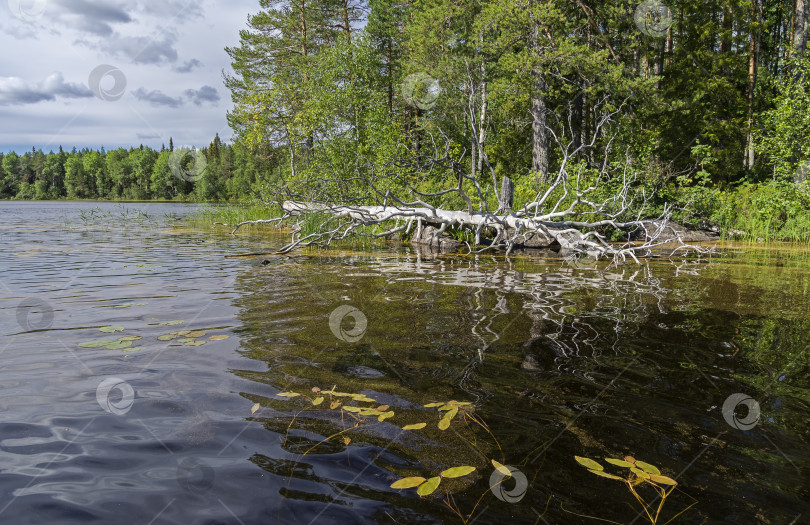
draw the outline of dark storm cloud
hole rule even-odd
[[[148,91],[142,87],[131,93],[139,100],[148,103],[153,106],[164,106],[174,108],[179,107],[183,105],[183,100],[180,98],[174,98],[167,95],[158,90]]]
[[[0,77],[0,105],[14,105],[33,104],[45,101],[51,101],[57,98],[88,98],[94,95],[85,85],[65,82],[62,74],[57,72],[50,75],[44,80],[36,84],[28,84],[23,79],[16,77]]]
[[[186,96],[196,105],[199,106],[207,102],[216,105],[220,99],[220,95],[214,87],[205,85],[200,88],[199,90],[189,89],[185,91]]]
[[[172,67],[173,71],[180,73],[190,73],[194,69],[202,66],[202,63],[196,59],[192,59],[187,61],[182,65]]]
[[[54,19],[74,29],[100,36],[108,36],[114,33],[111,24],[130,23],[132,19],[125,9],[125,4],[100,1],[76,0],[51,0],[56,7],[51,12]]]

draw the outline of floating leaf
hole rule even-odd
[[[137,303],[132,303],[132,305],[139,306],[147,305],[149,303],[145,302],[139,302]]]
[[[591,459],[577,456],[575,456],[575,460],[587,468],[600,471],[604,470],[603,466]]]
[[[143,346],[139,346],[137,347],[132,347],[124,349],[123,350],[124,352],[128,352],[145,350],[147,348]]]
[[[276,394],[276,396],[281,397],[286,397],[290,398],[295,397],[300,395],[300,394],[293,392],[284,392]]]
[[[179,340],[177,341],[182,341],[183,345],[188,346],[200,346],[206,343],[206,341],[202,340],[198,340],[192,339],[188,338],[190,339]]]
[[[676,481],[666,476],[661,475],[651,474],[650,477],[650,481],[663,484],[670,485],[677,485]]]
[[[319,405],[324,402],[324,397],[322,396],[318,396],[312,400],[312,404],[315,406]]]
[[[99,327],[99,331],[106,333],[112,333],[122,331],[126,328],[125,327],[119,326],[105,326],[100,328]]]
[[[378,417],[378,421],[382,422],[383,421],[388,418],[392,417],[396,414],[392,411],[386,411],[388,412],[381,413]]]
[[[187,337],[194,338],[202,337],[206,335],[206,331],[190,331],[185,334]]]
[[[444,478],[455,478],[465,476],[476,470],[476,467],[472,466],[458,466],[445,470],[440,473],[440,476]]]
[[[172,332],[172,334],[174,334],[182,336],[186,336],[192,332],[189,330],[182,330],[180,331]]]
[[[407,477],[396,481],[389,486],[395,489],[403,489],[412,488],[420,485],[426,481],[426,479],[422,477]]]
[[[450,423],[450,419],[442,418],[439,422],[437,427],[441,430],[445,430],[449,427]]]
[[[644,479],[648,479],[650,478],[650,474],[640,469],[633,467],[635,468],[631,468],[631,472],[635,474],[640,478]]]
[[[446,403],[442,402],[435,402],[431,403],[424,405],[424,407],[429,408],[442,406]]]
[[[347,437],[345,437],[343,438],[344,444],[348,446],[351,441],[351,438]]]
[[[219,334],[221,335],[213,335],[208,338],[211,341],[219,341],[224,340],[229,338],[229,336],[224,334]]]
[[[94,341],[90,341],[79,343],[78,346],[84,348],[91,348],[102,347],[115,342],[116,341],[104,340],[98,340]]]
[[[417,423],[415,424],[410,424],[403,427],[402,426],[403,430],[418,430],[424,428],[426,425],[426,423]]]
[[[138,340],[142,338],[141,336],[133,335],[131,336],[125,336],[120,338],[119,341],[134,341]]]
[[[349,412],[357,413],[362,411],[363,409],[359,407],[351,406],[344,406],[343,409]]]
[[[625,458],[624,456],[624,460],[630,463],[636,464],[634,463],[636,462],[635,458],[634,458],[630,456],[626,456]]]
[[[511,471],[505,466],[497,461],[493,459],[492,458],[491,462],[493,466],[494,466],[496,470],[505,476],[511,476]]]
[[[158,340],[163,341],[170,341],[178,337],[177,334],[164,334],[166,335],[161,335],[157,337]]]
[[[251,414],[253,414],[260,409],[260,403],[255,403],[251,408]]]
[[[195,341],[195,339],[193,338],[182,338],[177,340],[176,342],[183,344],[187,344],[186,343]]]
[[[629,462],[617,459],[611,458],[605,458],[605,461],[612,464],[623,467],[627,468],[631,468],[635,465],[634,464]]]
[[[105,345],[107,349],[114,350],[118,350],[130,347],[133,343],[130,341],[115,341]]]
[[[330,409],[334,409],[338,408],[341,404],[340,401],[334,400],[330,405]]]
[[[172,326],[181,324],[185,321],[181,320],[175,320],[171,321],[166,321],[168,322],[159,323],[159,325],[164,326]]]
[[[115,308],[127,308],[131,307],[134,303],[123,303],[123,304],[112,306]]]
[[[636,461],[635,466],[641,469],[646,473],[651,474],[660,475],[661,473],[659,469],[653,465],[640,461]]]
[[[588,469],[588,471],[605,478],[619,480],[624,482],[624,478],[610,474],[600,470]]]
[[[437,476],[427,480],[418,487],[417,492],[420,496],[426,496],[432,494],[438,487],[441,481],[441,477]]]
[[[389,405],[379,405],[375,410],[379,412],[385,412],[389,407]]]

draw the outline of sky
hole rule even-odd
[[[172,137],[175,146],[207,146],[217,133],[227,142],[233,134],[226,121],[226,112],[232,108],[230,94],[223,84],[223,71],[230,71],[230,60],[223,48],[238,45],[240,30],[247,28],[247,16],[259,10],[259,0],[20,0],[0,0],[0,152],[29,152],[33,146],[44,151],[87,147],[93,149],[147,145],[158,149]]]

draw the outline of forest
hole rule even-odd
[[[514,182],[514,210],[538,208],[537,194],[579,190],[553,184],[556,176],[600,187],[600,198],[608,198],[618,182],[643,195],[644,208],[654,214],[670,205],[679,221],[707,222],[742,231],[754,238],[810,241],[809,197],[806,176],[810,162],[806,0],[619,1],[553,0],[460,1],[438,0],[261,0],[240,34],[240,44],[226,49],[234,69],[223,78],[235,104],[227,116],[234,135],[229,145],[216,138],[208,147],[176,153],[172,145],[158,152],[142,146],[131,150],[9,153],[2,157],[0,197],[23,199],[63,198],[168,199],[269,202],[292,196],[312,202],[380,204],[387,198],[402,203],[418,201],[449,209],[494,210],[504,177]],[[629,199],[622,213],[638,215],[638,200]]]

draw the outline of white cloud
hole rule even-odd
[[[51,101],[57,98],[88,98],[93,96],[92,92],[85,85],[65,82],[62,73],[55,72],[36,84],[31,84],[18,77],[0,77],[0,105],[12,105],[33,104],[44,101]]]

